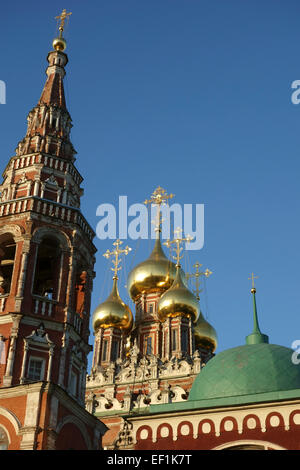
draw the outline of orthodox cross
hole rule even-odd
[[[173,254],[172,256],[176,261],[176,266],[179,267],[180,265],[180,259],[184,258],[183,257],[183,254],[181,254],[183,247],[179,246],[184,242],[189,242],[194,238],[188,235],[185,238],[181,236],[182,230],[179,226],[174,232],[175,236],[174,240],[170,241],[171,240],[168,240],[163,244],[170,248],[172,244],[176,246],[173,248],[175,252],[175,257]]]
[[[254,293],[256,292],[255,283],[255,281],[254,280],[258,278],[258,276],[254,276],[254,274],[252,271],[251,276],[252,277],[247,278],[252,281],[252,287],[251,292]]]
[[[198,262],[197,262],[192,266],[197,270],[193,273],[187,273],[186,275],[187,279],[194,278],[196,298],[200,301],[200,297],[199,295],[202,290],[203,289],[200,289],[201,276],[205,276],[207,279],[212,273],[213,272],[208,269],[202,272],[200,269],[202,265]]]
[[[160,186],[155,189],[149,200],[145,200],[144,203],[145,205],[152,204],[158,206],[156,216],[156,220],[154,221],[155,227],[155,231],[160,231],[160,227],[162,222],[160,207],[162,205],[168,204],[168,200],[173,198],[175,194],[172,194],[168,195],[166,191],[161,187]]]
[[[70,11],[68,14],[65,8],[60,15],[56,17],[55,18],[55,19],[60,20],[59,30],[60,32],[60,37],[62,37],[62,33],[64,30],[65,22],[72,13]]]
[[[114,279],[118,279],[117,273],[121,268],[121,266],[119,266],[120,261],[121,263],[120,255],[123,254],[127,255],[131,250],[130,246],[126,246],[123,250],[119,248],[122,243],[124,243],[120,240],[118,239],[112,244],[116,247],[111,251],[107,250],[103,255],[103,256],[108,259],[111,257],[115,257],[112,260],[113,265],[115,266],[110,269],[114,272],[113,280]]]

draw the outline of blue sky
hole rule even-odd
[[[56,31],[55,17],[64,7],[73,13],[66,33],[69,62],[67,66],[66,89],[68,108],[73,119],[72,140],[77,152],[77,166],[84,178],[83,214],[95,230],[97,225],[96,208],[101,203],[117,203],[119,195],[127,195],[129,204],[144,202],[158,185],[175,194],[174,203],[205,204],[205,244],[201,251],[187,253],[187,264],[198,261],[213,272],[201,297],[201,309],[217,330],[219,338],[218,351],[241,344],[252,329],[252,306],[249,277],[252,270],[257,276],[257,302],[261,328],[270,338],[270,342],[287,346],[300,337],[299,326],[299,238],[299,153],[300,107],[291,103],[292,81],[300,79],[299,24],[300,4],[296,1],[254,0],[158,0],[56,1],[49,3],[34,1],[15,1],[1,6],[0,30],[2,63],[0,77],[7,85],[7,105],[0,105],[1,133],[1,165],[3,169],[25,133],[27,112],[36,105],[45,81],[46,58]],[[95,238],[97,257],[92,309],[109,294],[108,264],[102,255],[112,243]],[[127,240],[133,251],[126,259],[126,271],[148,256],[151,243]],[[120,290],[124,301],[128,300],[122,276]]]

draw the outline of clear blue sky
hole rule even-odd
[[[68,107],[73,119],[72,140],[77,152],[77,167],[84,177],[82,211],[94,230],[97,224],[96,209],[100,203],[116,203],[119,195],[127,195],[129,203],[143,202],[159,184],[174,194],[178,203],[205,203],[205,246],[200,252],[188,252],[189,264],[198,260],[213,271],[201,300],[202,310],[217,330],[219,338],[218,351],[241,344],[252,329],[252,309],[249,275],[253,270],[257,276],[257,301],[261,328],[273,343],[289,346],[296,339],[300,339],[299,257],[299,197],[300,107],[291,103],[291,82],[300,78],[299,27],[300,5],[296,0],[243,0],[134,0],[66,1],[62,3],[55,0],[49,3],[34,1],[12,1],[1,5],[1,61],[0,78],[7,84],[7,104],[0,106],[1,132],[1,165],[3,169],[26,130],[26,115],[36,105],[45,81],[46,57],[56,30],[55,17],[64,7],[73,12],[67,32],[69,63],[67,67],[66,88]],[[92,308],[109,294],[108,264],[101,254],[111,247],[111,241],[94,240],[98,249]],[[147,257],[150,249],[149,241],[141,242],[136,253],[137,242],[129,240],[134,252],[127,256],[126,269]],[[121,293],[125,302],[127,297],[121,280]]]

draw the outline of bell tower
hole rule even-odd
[[[81,186],[83,179],[75,166],[75,150],[70,139],[72,120],[66,106],[63,82],[68,58],[65,52],[66,42],[62,35],[66,21],[70,14],[65,9],[59,17],[59,36],[53,42],[53,49],[48,55],[47,79],[38,103],[28,114],[26,135],[18,144],[15,155],[11,157],[3,173],[3,182],[1,186],[0,218],[0,407],[8,410],[6,416],[16,416],[17,420],[9,440],[14,449],[96,448],[100,446],[104,426],[84,409],[85,386],[88,354],[91,350],[89,340],[90,301],[94,274],[93,270],[96,250],[93,241],[94,233],[80,211],[80,199],[83,193]],[[6,423],[7,434],[12,423]],[[82,430],[86,427],[86,435],[82,436]]]

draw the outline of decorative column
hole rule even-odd
[[[93,368],[97,368],[98,364],[99,365],[101,358],[101,351],[103,332],[103,328],[100,328],[96,334],[95,347],[94,351],[93,364]]]
[[[17,293],[17,297],[22,297],[23,295],[24,288],[25,282],[25,277],[27,269],[29,250],[30,252],[30,241],[25,240],[23,245],[23,249],[21,263],[19,278],[18,283]]]
[[[81,369],[80,378],[79,383],[80,381],[79,392],[79,399],[82,404],[84,404],[85,396],[85,391],[86,373],[86,366],[82,364]]]
[[[38,196],[39,190],[39,184],[40,186],[39,180],[40,179],[36,178],[34,183],[34,187],[33,196]]]
[[[5,375],[3,378],[3,385],[6,386],[11,386],[13,370],[14,359],[15,355],[16,345],[17,335],[12,335],[10,341],[8,356],[6,368]]]
[[[70,393],[71,374],[72,369],[73,365],[74,358],[72,352],[71,354],[70,361],[68,369],[69,371],[68,379],[67,392]]]
[[[3,385],[6,386],[11,386],[12,382],[13,374],[14,358],[15,360],[16,343],[17,339],[19,330],[19,326],[21,318],[22,318],[21,315],[15,315],[14,320],[10,342],[6,369],[5,374],[3,378]]]
[[[61,295],[62,277],[63,271],[63,267],[65,255],[68,253],[64,250],[61,250],[60,264],[59,269],[59,276],[57,288],[57,295],[56,300],[60,302],[61,300],[62,302]]]
[[[54,352],[54,345],[51,345],[49,349],[49,358],[47,374],[47,379],[46,377],[47,382],[50,382],[51,380],[52,365]]]
[[[29,347],[29,346],[26,340],[24,338],[24,350],[22,366],[20,380],[20,384],[23,384],[25,381],[25,371],[26,363]]]
[[[59,385],[64,389],[66,388],[65,383],[65,374],[66,370],[65,366],[66,360],[66,352],[68,348],[69,342],[69,328],[71,328],[67,325],[65,325],[65,331],[62,340],[62,348],[60,364],[59,370],[58,385]]]
[[[189,353],[191,357],[192,356],[194,352],[194,340],[193,329],[192,320],[193,319],[189,318],[189,344],[190,349]]]
[[[40,197],[43,198],[44,198],[45,184],[44,182],[41,182],[41,192]]]
[[[171,320],[169,316],[166,321],[166,357],[169,361],[170,358],[171,352],[171,329],[170,331],[171,325]]]
[[[66,292],[67,292],[66,297],[66,306],[67,312],[71,310],[73,310],[73,300],[74,284],[74,280],[77,263],[78,258],[75,252],[75,250],[69,254],[69,273]]]

